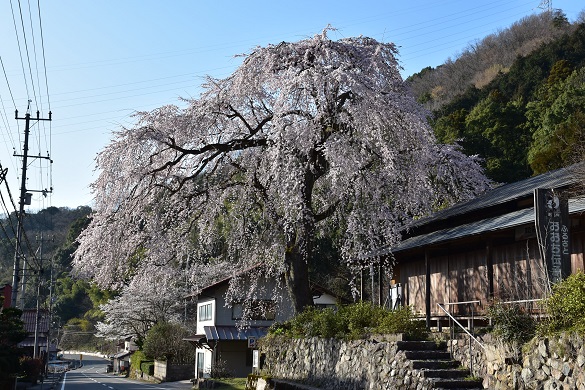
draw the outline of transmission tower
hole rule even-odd
[[[548,12],[552,12],[552,0],[541,0],[540,4],[539,4],[538,8],[542,9]]]

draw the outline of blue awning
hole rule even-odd
[[[268,328],[266,327],[252,327],[244,329],[239,329],[235,326],[204,326],[205,337],[209,341],[213,340],[216,341],[224,340],[241,341],[246,341],[250,337],[260,338],[267,334]]]

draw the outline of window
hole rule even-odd
[[[203,321],[212,320],[212,303],[208,303],[200,306],[199,307],[199,317],[198,321]]]
[[[244,318],[250,320],[266,320],[271,321],[275,320],[276,308],[275,302],[270,300],[259,300],[248,303],[234,303],[232,306],[232,320],[240,320]]]
[[[204,374],[204,353],[200,352],[198,352],[197,355],[197,378],[203,378]]]

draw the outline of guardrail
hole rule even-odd
[[[473,334],[474,324],[473,326],[474,318],[474,310],[473,305],[477,304],[481,305],[481,301],[478,300],[474,301],[470,301],[450,303],[437,304],[440,309],[449,317],[449,324],[451,337],[451,341],[450,354],[453,359],[453,345],[454,333],[455,329],[453,324],[455,324],[461,328],[469,337],[469,351],[470,371],[473,375],[472,340],[476,343],[485,351],[485,347]],[[464,305],[462,304],[470,305],[471,309],[471,321],[469,325],[469,331],[443,306],[447,306]]]

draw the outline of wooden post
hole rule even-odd
[[[493,266],[492,241],[488,240],[486,247],[486,263],[488,283],[488,298],[490,299],[494,297],[494,273]]]
[[[378,306],[382,306],[384,302],[383,299],[383,275],[382,277],[383,271],[383,260],[380,260],[379,264],[378,275],[378,286],[379,290],[378,299]]]
[[[363,302],[364,286],[364,277],[363,266],[360,270],[360,302]]]
[[[427,329],[430,329],[431,305],[431,289],[430,266],[430,255],[428,250],[425,250],[425,299],[426,321],[426,325]]]

